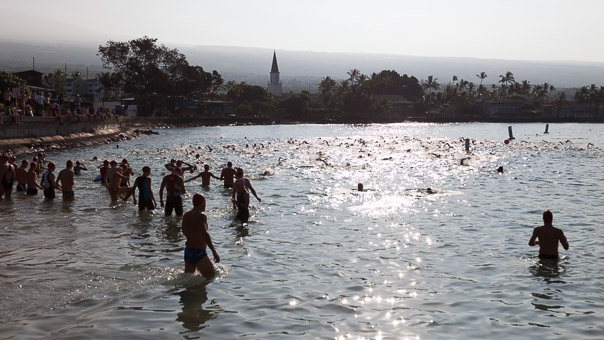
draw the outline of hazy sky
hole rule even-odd
[[[56,35],[64,36],[72,27],[74,34],[89,34],[102,45],[108,39],[127,40],[144,36],[154,37],[169,47],[174,44],[211,45],[257,47],[284,50],[342,52],[386,53],[421,56],[436,56],[531,60],[568,60],[604,62],[604,0],[397,0],[306,0],[302,1],[282,0],[238,0],[234,1],[178,0],[147,0],[143,1],[115,0],[90,1],[50,0],[0,0],[0,12],[10,13],[9,17],[27,23],[14,30],[15,22],[0,22],[1,38],[28,39],[34,30],[37,36],[47,39],[47,35],[64,26]]]

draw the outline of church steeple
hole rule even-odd
[[[278,64],[277,65],[276,51],[274,51],[273,59],[272,64],[271,73],[279,73]]]
[[[270,73],[270,82],[269,80],[267,91],[272,94],[276,96],[281,95],[282,91],[282,84],[279,79],[280,72],[278,67],[276,55],[276,51],[274,51],[272,65]]]

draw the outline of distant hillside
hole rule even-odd
[[[433,75],[442,85],[450,82],[453,75],[479,84],[476,74],[486,72],[488,76],[485,80],[485,84],[497,83],[501,74],[511,71],[517,81],[528,80],[533,84],[548,82],[559,88],[566,87],[575,87],[592,84],[604,85],[604,63],[594,63],[565,61],[555,62],[541,62],[463,58],[445,58],[392,55],[309,52],[276,50],[284,91],[316,90],[317,85],[326,75],[338,80],[346,79],[348,70],[356,68],[366,75],[386,69],[394,70],[401,74],[412,75],[421,80]],[[85,77],[87,67],[90,77],[103,70],[97,54],[98,46],[106,42],[73,44],[22,43],[13,41],[0,42],[0,68],[10,71],[20,71],[32,68],[32,58],[35,58],[36,69],[44,73],[59,69],[64,69],[67,62],[67,72],[80,71]],[[204,46],[184,46],[165,44],[170,48],[176,48],[185,55],[191,64],[201,66],[207,70],[216,70],[222,74],[225,80],[246,81],[247,83],[264,86],[268,81],[272,58],[273,50],[256,48]]]

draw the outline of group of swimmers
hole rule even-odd
[[[56,164],[52,162],[47,162],[45,153],[40,153],[30,162],[27,160],[22,160],[20,168],[16,166],[16,158],[8,149],[6,153],[0,154],[0,178],[2,183],[0,190],[0,198],[3,196],[9,199],[11,198],[14,184],[16,181],[16,192],[23,192],[29,195],[37,195],[40,188],[43,192],[44,196],[48,199],[55,199],[55,188],[61,191],[64,199],[71,199],[74,197],[75,173],[87,168],[78,161],[75,166],[71,160],[66,162],[66,167],[55,176]],[[38,178],[41,174],[41,179],[38,183]]]
[[[209,186],[211,177],[223,181],[225,188],[232,188],[231,201],[238,211],[237,218],[246,224],[249,218],[249,191],[253,194],[257,200],[261,201],[249,180],[243,176],[243,168],[233,168],[229,161],[219,177],[210,172],[209,164],[204,165],[204,171],[185,181],[181,175],[186,171],[195,172],[196,166],[174,159],[164,167],[171,172],[163,177],[159,191],[161,207],[164,207],[166,216],[172,215],[173,210],[177,216],[182,216],[182,231],[186,238],[184,254],[185,272],[193,273],[197,270],[206,278],[212,277],[215,273],[214,267],[205,250],[209,247],[217,264],[221,260],[213,244],[208,231],[207,217],[204,213],[206,204],[205,196],[195,192],[192,199],[193,209],[183,214],[182,195],[187,192],[184,183],[202,177],[202,186]],[[24,159],[18,169],[15,165],[16,157],[9,153],[2,153],[0,157],[0,196],[11,197],[13,183],[17,181],[17,191],[23,191],[30,195],[36,195],[39,189],[43,189],[45,198],[54,199],[54,189],[62,190],[63,199],[72,199],[74,195],[75,175],[84,170],[88,170],[84,164],[78,161],[75,166],[71,160],[67,160],[65,169],[61,170],[56,178],[53,173],[57,166],[52,162],[47,162],[43,152],[34,157],[27,171],[28,161]],[[131,196],[137,205],[136,192],[138,188],[138,207],[140,211],[156,209],[157,205],[152,189],[150,175],[152,170],[146,165],[142,169],[143,174],[135,179],[131,187],[128,178],[135,173],[125,158],[120,165],[115,161],[104,161],[96,181],[101,181],[106,187],[113,201],[126,200]],[[539,245],[539,259],[558,260],[558,243],[562,244],[565,250],[569,250],[569,244],[562,230],[553,226],[553,214],[548,210],[543,213],[543,225],[535,227],[529,242],[530,246]],[[42,180],[38,183],[38,176],[44,169]],[[363,185],[359,182],[358,191],[364,191]],[[165,204],[163,198],[164,188],[167,193]]]

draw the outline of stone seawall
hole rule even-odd
[[[134,121],[131,117],[123,117],[119,120],[112,119],[104,120],[81,121],[78,119],[60,121],[58,117],[22,117],[22,124],[8,123],[0,125],[0,139],[5,140],[12,139],[36,138],[58,136],[66,136],[77,133],[94,133],[105,130],[114,130],[126,127]]]
[[[61,120],[57,117],[23,117],[22,123],[6,122],[7,117],[3,117],[4,124],[0,124],[0,150],[11,149],[15,154],[23,153],[36,152],[59,148],[73,147],[111,142],[129,139],[137,136],[141,133],[153,133],[149,129],[156,128],[227,125],[268,124],[270,120],[259,118],[242,118],[176,117],[128,117],[120,116],[119,119],[113,118],[105,120],[99,119],[81,121],[77,118]]]

